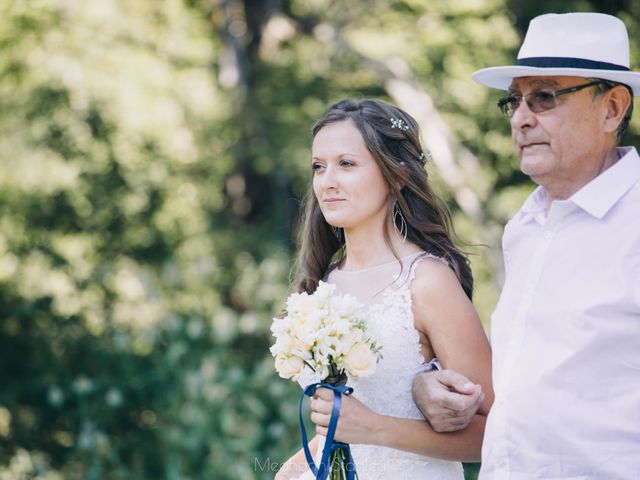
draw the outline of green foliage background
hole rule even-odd
[[[633,1],[377,0],[362,2],[319,0],[93,0],[3,0],[0,6],[0,479],[251,479],[272,478],[275,466],[298,448],[297,387],[276,377],[268,350],[270,321],[288,293],[300,203],[309,181],[309,127],[329,104],[347,96],[370,96],[394,100],[388,81],[401,77],[429,96],[458,148],[477,163],[459,166],[469,190],[479,200],[476,216],[468,216],[436,164],[430,167],[436,187],[452,208],[461,240],[493,247],[470,247],[477,281],[476,304],[486,324],[500,288],[498,247],[501,227],[531,189],[513,159],[507,125],[494,106],[499,94],[472,83],[469,75],[479,67],[511,63],[530,17],[549,11],[600,11],[620,15],[632,35],[633,66],[638,68],[640,5]],[[626,143],[637,143],[638,122],[634,119]]]

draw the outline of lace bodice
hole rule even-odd
[[[423,358],[412,310],[411,284],[418,264],[425,258],[441,259],[422,252],[418,252],[402,259],[402,267],[398,261],[350,273],[334,269],[327,277],[327,282],[336,284],[338,292],[352,294],[369,309],[367,316],[369,331],[382,347],[382,358],[372,376],[347,382],[355,389],[353,395],[377,413],[390,416],[415,419],[424,419],[413,401],[411,392],[412,382],[416,374],[428,368],[429,363]],[[443,461],[388,448],[369,445],[350,445],[360,480],[426,478],[436,480],[464,479],[462,465],[457,462]],[[324,443],[321,440],[318,455]]]
[[[358,298],[368,306],[368,332],[380,343],[382,357],[373,376],[355,380],[350,380],[348,384],[354,388],[354,394],[369,407],[381,414],[406,418],[422,419],[423,417],[411,399],[411,387],[414,376],[425,367],[425,360],[421,351],[418,332],[415,328],[410,287],[418,262],[427,255],[413,255],[407,258],[402,271],[395,265],[385,265],[373,268],[381,272],[395,266],[388,277],[389,285],[379,292],[372,292],[370,299]],[[336,283],[340,292],[347,290],[345,283],[356,284],[356,289],[368,284],[364,282],[354,282],[355,277],[361,276],[364,272],[345,272],[335,271],[328,278],[329,283]]]

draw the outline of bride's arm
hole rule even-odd
[[[480,409],[480,415],[476,415],[468,427],[457,432],[447,433],[436,433],[426,421],[404,419],[380,415],[372,411],[356,399],[344,398],[335,440],[351,443],[366,443],[390,447],[448,460],[479,461],[486,414],[493,400],[493,392],[491,382],[491,356],[489,344],[476,312],[453,273],[447,266],[434,259],[424,259],[418,267],[412,287],[413,310],[416,328],[427,336],[437,357],[444,368],[455,370],[482,387],[485,397]],[[312,402],[312,421],[317,424],[317,433],[325,435],[330,415],[333,393],[320,388]]]
[[[440,261],[433,259],[426,259],[418,266],[412,288],[413,309],[416,328],[426,335],[430,342],[435,354],[443,368],[454,372],[441,373],[438,377],[455,381],[468,380],[480,387],[484,397],[478,408],[478,414],[486,416],[493,402],[494,397],[491,377],[491,352],[488,340],[474,306],[467,297],[451,269]],[[474,386],[464,390],[465,394],[475,396]]]
[[[430,457],[456,461],[473,462],[479,461],[486,417],[477,414],[466,429],[450,433],[436,433],[425,420],[415,420],[381,415],[371,410],[356,398],[343,396],[341,412],[334,440],[352,444],[370,444],[393,448],[412,452]],[[318,397],[312,401],[312,420],[317,423],[317,432],[326,435],[330,409],[333,399],[333,392],[326,389],[317,389]]]
[[[301,449],[287,460],[278,471],[274,479],[275,480],[285,480],[296,479],[303,473],[309,469],[303,449]],[[312,457],[315,457],[318,444],[318,434],[311,439],[309,443],[309,447]]]

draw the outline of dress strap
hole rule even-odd
[[[427,252],[420,255],[412,262],[407,280],[410,284],[414,279],[417,267],[421,261],[425,258],[433,258],[439,261],[448,266],[449,266],[448,262],[443,258]]]

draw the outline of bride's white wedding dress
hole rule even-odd
[[[426,369],[427,365],[421,351],[418,333],[415,328],[410,287],[418,263],[425,258],[438,258],[422,252],[402,258],[402,271],[397,261],[353,272],[334,270],[328,275],[327,282],[335,284],[337,293],[354,295],[359,301],[367,306],[369,330],[382,346],[382,358],[372,376],[356,380],[350,379],[348,385],[354,388],[353,396],[378,413],[390,416],[424,420],[412,398],[412,382],[416,374]],[[351,450],[360,480],[395,479],[463,480],[464,476],[461,463],[441,460],[389,448],[372,445],[351,444]],[[325,438],[321,436],[317,452],[313,457],[318,466]],[[315,478],[308,471],[298,479]]]

